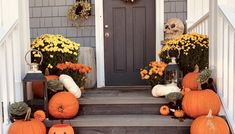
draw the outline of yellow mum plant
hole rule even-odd
[[[207,35],[200,34],[196,33],[188,33],[190,34],[186,34],[179,36],[172,40],[169,40],[162,48],[159,54],[161,60],[167,63],[168,63],[172,60],[169,58],[173,56],[177,57],[178,55],[178,61],[180,68],[184,73],[185,74],[188,72],[193,71],[196,64],[198,65],[200,69],[205,69],[203,68],[208,67],[208,63],[209,43],[209,39]]]
[[[164,71],[167,65],[163,62],[159,61],[153,61],[148,64],[150,65],[140,70],[141,79],[146,81],[147,83],[153,87],[154,86],[160,83],[163,83],[164,81]]]
[[[66,38],[61,35],[45,34],[40,36],[33,41],[31,45],[31,48],[38,50],[43,53],[43,61],[41,67],[40,65],[40,70],[45,71],[46,68],[48,68],[51,74],[56,74],[56,65],[59,63],[64,63],[67,61],[75,63],[79,62],[78,61],[78,59],[80,44],[72,41]],[[40,59],[40,54],[36,52],[33,52],[32,55],[32,59],[36,61]]]

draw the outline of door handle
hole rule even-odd
[[[109,32],[105,32],[105,36],[104,34],[105,38],[109,38],[110,36]]]

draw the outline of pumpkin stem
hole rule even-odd
[[[212,110],[210,109],[208,114],[207,117],[208,118],[212,118],[213,117],[212,112]]]
[[[24,120],[27,121],[31,120],[30,119],[31,112],[31,108],[29,107],[28,109]]]
[[[49,70],[47,67],[45,70],[45,76],[49,76],[50,75]]]
[[[64,120],[60,120],[61,124],[64,124]]]
[[[199,71],[199,67],[196,63],[194,71],[196,73],[200,72]]]
[[[59,112],[63,113],[63,109],[64,110],[62,106],[59,106],[58,109]]]
[[[198,89],[201,90],[202,90],[201,84],[202,83],[198,82]]]

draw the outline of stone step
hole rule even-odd
[[[64,123],[66,123],[70,124],[74,127],[75,131],[75,133],[84,134],[173,134],[171,133],[178,134],[189,134],[190,132],[190,127],[192,120],[188,119],[181,121],[177,119],[175,119],[169,116],[153,115],[83,115],[70,120],[65,120]],[[58,120],[47,120],[46,123],[47,127],[48,127],[61,122]]]
[[[155,98],[150,96],[141,95],[143,96],[136,96],[122,97],[117,96],[111,97],[84,97],[80,99],[79,98],[80,105],[79,115],[115,115],[134,114],[155,114],[155,115],[159,114],[159,110],[161,105],[168,103],[168,101],[164,98]]]

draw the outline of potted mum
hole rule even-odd
[[[167,64],[163,63],[165,62],[159,61],[153,61],[148,64],[150,65],[140,70],[141,79],[146,81],[147,83],[153,87],[158,84],[160,84],[164,83],[164,71],[167,65]]]
[[[186,34],[179,36],[172,40],[170,40],[164,45],[159,54],[161,60],[166,63],[169,63],[171,59],[169,58],[172,56],[178,57],[178,61],[180,69],[185,74],[194,70],[195,65],[198,65],[200,69],[204,69],[204,68],[208,67],[208,63],[209,43],[209,39],[207,35],[204,35],[196,33],[188,33],[190,34]]]
[[[68,62],[64,62],[66,63],[61,63],[57,64],[56,68],[58,69],[60,74],[66,74],[72,77],[75,82],[80,88],[83,92],[84,89],[84,87],[86,80],[86,74],[87,74],[91,72],[91,67],[89,66],[87,66],[83,64],[74,63]]]
[[[55,66],[59,63],[63,63],[67,61],[70,62],[77,63],[78,61],[78,59],[80,44],[72,41],[66,38],[61,35],[45,34],[44,34],[35,39],[32,43],[31,48],[38,50],[43,54],[43,61],[41,65],[40,66],[40,71],[41,69],[44,73],[47,68],[49,70],[50,74],[56,74],[57,72],[56,68]],[[36,61],[40,59],[40,54],[36,53],[38,52],[33,52],[32,55],[32,60],[34,60]]]

